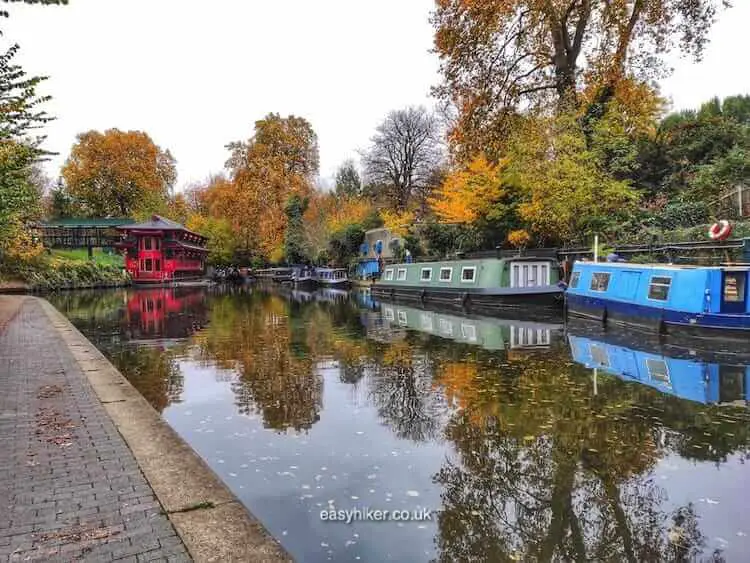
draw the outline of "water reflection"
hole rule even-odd
[[[273,291],[234,288],[142,293],[130,291],[62,294],[54,301],[110,358],[300,561],[414,561],[685,560],[697,557],[740,561],[750,548],[741,491],[749,476],[750,415],[734,401],[747,399],[748,363],[739,356],[730,361],[618,339],[616,334],[563,327],[561,321],[535,322],[495,319],[374,302],[367,293]],[[387,509],[426,506],[438,511],[433,522],[326,524],[319,519],[320,509],[366,507]]]

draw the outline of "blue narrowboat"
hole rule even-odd
[[[748,280],[749,266],[706,267],[669,265],[647,265],[622,263],[575,262],[566,296],[566,309],[569,315],[593,318],[605,323],[619,323],[653,329],[660,333],[680,334],[686,332],[700,336],[730,335],[746,339],[750,334],[750,310],[748,296]]]

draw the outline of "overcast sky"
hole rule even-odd
[[[200,180],[221,169],[227,156],[224,144],[252,136],[253,122],[269,112],[300,115],[310,121],[319,138],[322,178],[330,178],[341,161],[357,157],[356,149],[365,147],[375,127],[389,110],[410,105],[432,105],[428,89],[438,81],[436,57],[430,53],[433,32],[428,19],[434,0],[249,0],[71,0],[67,7],[11,6],[11,19],[1,23],[5,42],[20,42],[19,60],[30,74],[50,75],[42,91],[55,96],[46,109],[58,119],[48,126],[48,148],[61,154],[47,166],[54,179],[78,132],[111,128],[144,130],[163,148],[169,148],[178,160],[178,187]],[[663,83],[663,91],[677,109],[693,107],[713,95],[724,96],[750,92],[750,74],[747,61],[750,0],[734,0],[739,5],[724,14],[711,32],[711,43],[701,64],[673,58],[674,75]]]

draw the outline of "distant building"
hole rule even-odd
[[[142,223],[121,225],[116,228],[121,234],[121,239],[115,246],[124,253],[126,268],[135,283],[155,283],[203,276],[205,266],[207,237],[186,229],[183,225],[154,214],[150,220]]]
[[[376,258],[381,257],[385,260],[396,257],[393,251],[395,240],[399,246],[402,244],[401,239],[391,233],[389,229],[385,228],[378,228],[366,231],[365,236],[365,240],[362,248],[364,257],[371,258]]]

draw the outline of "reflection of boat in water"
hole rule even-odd
[[[347,301],[349,297],[349,291],[343,289],[328,288],[324,287],[319,289],[314,292],[315,300],[321,302],[331,302],[333,303]]]
[[[640,344],[629,342],[633,337],[627,334],[603,332],[595,337],[585,331],[576,336],[572,330],[568,337],[573,359],[588,368],[600,370],[626,380],[639,382],[671,395],[705,404],[747,404],[750,399],[750,358],[744,355],[726,356],[719,362],[715,356],[707,357],[688,349],[667,348],[650,341]]]
[[[396,332],[405,329],[417,331],[461,343],[475,345],[491,350],[547,348],[562,335],[563,324],[542,323],[475,316],[461,315],[415,308],[402,305],[381,303],[381,330]]]

